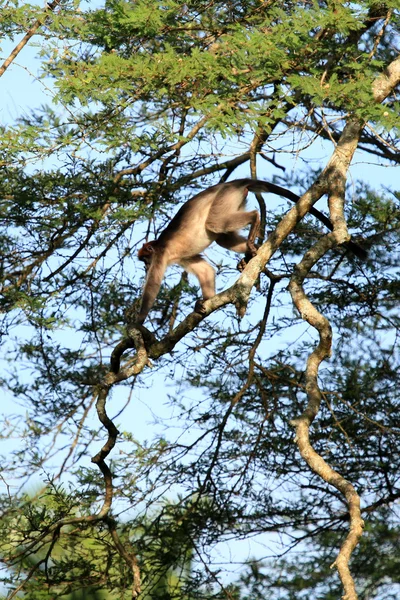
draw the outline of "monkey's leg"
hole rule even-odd
[[[202,300],[198,300],[195,305],[195,311],[201,314],[205,313],[203,302],[215,295],[215,272],[211,265],[199,255],[194,256],[179,262],[187,272],[194,274],[197,278],[200,284],[202,292]]]
[[[206,228],[214,233],[221,234],[232,233],[250,224],[251,226],[247,241],[247,250],[245,250],[249,255],[250,258],[256,254],[257,250],[254,244],[255,239],[259,230],[260,222],[260,216],[257,210],[247,212],[241,211],[234,212],[226,215],[218,214],[214,211],[210,211],[210,215],[206,222]]]
[[[247,242],[248,249],[251,256],[250,258],[254,257],[257,253],[257,249],[254,243],[257,236],[259,232],[261,219],[260,220],[260,215],[258,211],[253,211],[253,219]]]
[[[248,251],[247,238],[239,234],[234,231],[220,234],[215,241],[219,245],[224,248],[240,253],[245,253]]]
[[[249,246],[248,239],[234,232],[224,234],[220,234],[216,240],[216,243],[222,247],[226,248],[233,251],[246,254],[245,257],[238,263],[237,267],[239,271],[243,271],[245,267],[249,260],[255,256],[257,252],[257,250],[253,243]]]
[[[206,228],[210,231],[217,234],[227,233],[239,230],[250,224],[252,225],[252,229],[257,226],[260,220],[259,214],[257,210],[245,212],[246,211],[235,211],[233,212],[229,211],[229,207],[221,207],[221,210],[217,212],[215,208],[213,207],[210,212],[206,222]]]

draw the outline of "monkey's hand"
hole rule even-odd
[[[204,304],[204,300],[202,299],[198,299],[195,304],[194,311],[203,316],[204,315],[206,314],[206,310]]]

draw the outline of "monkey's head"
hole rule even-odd
[[[152,242],[146,242],[138,252],[138,259],[143,262],[144,262],[146,270],[148,269],[152,261],[155,251],[155,243],[154,241]]]

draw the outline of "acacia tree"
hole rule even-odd
[[[397,90],[400,80],[397,2],[315,2],[113,0],[90,7],[74,2],[53,2],[44,10],[17,1],[3,3],[2,37],[15,39],[15,47],[0,70],[4,75],[32,38],[40,45],[40,80],[52,94],[52,102],[4,127],[1,132],[2,330],[6,362],[2,382],[9,407],[3,417],[3,438],[20,437],[23,442],[3,457],[2,554],[10,599],[22,590],[30,598],[57,597],[88,588],[93,597],[166,597],[160,582],[173,571],[176,587],[167,593],[174,598],[339,598],[394,598],[398,592],[398,458],[398,289],[399,195],[386,184],[384,167],[399,163]],[[259,251],[239,277],[229,256],[213,254],[220,293],[205,303],[205,315],[192,312],[198,287],[178,272],[168,275],[145,328],[133,325],[143,276],[135,258],[136,247],[157,235],[181,203],[202,188],[238,175],[272,180],[302,196],[291,209],[257,195],[262,221]],[[136,390],[153,385],[152,409],[157,412],[158,380],[176,383],[170,397],[172,410],[165,424],[154,423],[154,437],[146,442],[136,440],[134,405],[129,410],[129,425],[118,402],[134,402]],[[350,178],[350,167],[356,151],[360,160],[383,166],[376,190]],[[47,487],[32,498],[20,494],[15,482],[25,482],[35,473],[47,475]],[[225,576],[232,545],[244,569]],[[350,236],[369,254],[363,261],[348,252]],[[332,231],[308,213],[318,200]],[[327,157],[311,164],[322,148]]]

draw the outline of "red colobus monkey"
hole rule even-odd
[[[215,272],[211,265],[203,259],[200,253],[215,241],[218,245],[236,252],[245,254],[246,259],[252,258],[258,252],[254,243],[258,233],[260,224],[260,216],[258,210],[245,211],[247,192],[268,192],[281,195],[295,202],[299,200],[298,196],[290,191],[273,184],[253,179],[240,179],[229,182],[217,184],[201,192],[185,203],[156,240],[144,244],[138,253],[138,258],[146,264],[147,275],[142,297],[141,307],[136,323],[143,324],[157,296],[167,267],[172,264],[178,264],[198,278],[201,288],[203,302],[215,295]],[[330,220],[313,207],[310,212],[333,230]],[[357,256],[366,255],[365,251],[352,241],[347,244]],[[237,231],[250,224],[251,228],[247,238],[240,235]],[[196,303],[195,311],[202,313],[202,301]]]

